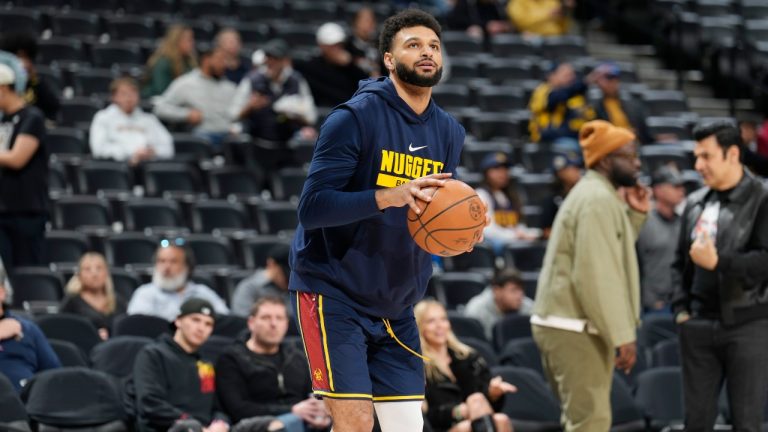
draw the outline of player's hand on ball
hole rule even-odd
[[[416,204],[416,199],[427,202],[431,201],[432,193],[425,189],[440,187],[445,183],[445,180],[451,177],[452,173],[437,173],[416,179],[393,188],[385,189],[380,189],[375,192],[375,196],[378,208],[381,210],[391,207],[401,207],[407,205],[418,215],[421,211]]]

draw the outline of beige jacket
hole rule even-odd
[[[569,194],[558,212],[549,241],[538,285],[533,314],[545,320],[549,317],[583,320],[610,346],[615,347],[634,341],[639,320],[640,306],[639,272],[635,244],[640,229],[645,219],[645,215],[630,209],[620,198],[611,183],[602,175],[590,169],[584,177]]]

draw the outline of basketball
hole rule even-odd
[[[465,252],[474,247],[480,238],[485,225],[486,207],[473,188],[458,180],[448,179],[443,187],[423,189],[428,193],[433,189],[432,202],[427,202],[417,199],[416,203],[421,212],[418,216],[410,207],[407,214],[407,220],[409,231],[415,242],[423,249],[431,254],[442,256],[454,256]]]

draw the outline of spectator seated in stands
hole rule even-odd
[[[554,174],[554,195],[548,203],[544,205],[543,211],[542,222],[544,229],[544,237],[548,239],[557,213],[563,201],[570,191],[582,177],[583,162],[578,154],[574,152],[563,152],[554,154],[552,161],[552,171]]]
[[[153,273],[152,282],[141,286],[135,291],[128,305],[128,314],[139,314],[157,316],[171,321],[176,317],[183,302],[191,298],[198,298],[203,299],[211,303],[216,313],[228,315],[229,311],[224,301],[209,287],[189,281],[194,267],[193,258],[190,251],[184,246],[182,239],[171,240],[163,239],[160,244],[155,254],[155,265]]]
[[[654,140],[649,134],[645,123],[646,113],[641,103],[629,100],[620,100],[620,82],[621,71],[615,63],[604,63],[594,69],[594,82],[602,93],[602,98],[591,102],[595,110],[596,118],[608,121],[616,126],[625,128],[633,131],[642,143],[649,143]]]
[[[210,140],[214,147],[218,148],[225,137],[230,131],[234,119],[230,114],[230,108],[236,92],[236,86],[224,77],[226,66],[226,55],[223,50],[215,48],[213,50],[200,53],[200,67],[175,79],[164,93],[156,100],[155,113],[161,120],[169,122],[180,122],[191,128],[194,133]]]
[[[681,217],[677,211],[685,198],[685,190],[682,177],[675,166],[662,166],[652,175],[653,206],[639,234],[636,245],[640,272],[640,282],[644,312],[667,313],[671,314],[670,303],[674,293],[674,287],[670,270],[674,261],[681,224]]]
[[[232,296],[232,315],[247,317],[251,314],[251,306],[262,297],[271,296],[282,298],[286,305],[290,303],[288,288],[288,278],[290,274],[289,261],[290,246],[279,244],[269,250],[265,268],[258,270],[251,276],[241,281],[237,286]]]
[[[352,55],[354,63],[361,69],[373,77],[381,75],[382,65],[382,61],[378,50],[377,29],[376,17],[374,11],[369,7],[363,6],[355,14],[351,27],[351,33],[347,39],[345,45],[345,49]]]
[[[480,430],[503,432],[512,432],[512,427],[509,419],[504,413],[494,413],[500,410],[506,393],[515,392],[517,388],[498,377],[492,378],[486,361],[471,348],[460,342],[452,331],[444,306],[435,300],[424,300],[417,304],[414,310],[415,319],[419,329],[421,345],[423,355],[431,360],[425,363],[426,385],[425,403],[427,418],[434,431],[465,432]]]
[[[559,36],[567,33],[570,26],[570,15],[575,6],[575,0],[510,0],[507,4],[507,12],[516,29],[521,33],[528,35],[543,36]]]
[[[133,373],[125,388],[125,402],[127,411],[134,416],[139,431],[198,430],[202,429],[207,432],[225,432],[230,429],[225,415],[216,409],[215,398],[215,375],[213,365],[201,359],[197,352],[210,336],[214,325],[214,307],[208,302],[198,298],[190,298],[182,304],[173,323],[175,330],[174,335],[162,335],[159,340],[143,348],[138,354],[134,364]],[[174,428],[183,424],[184,428]]]
[[[322,107],[334,107],[348,100],[357,90],[359,81],[370,76],[356,65],[352,56],[344,47],[346,35],[342,27],[336,23],[330,22],[324,24],[318,28],[316,35],[317,42],[320,50],[320,54],[307,61],[295,61],[295,67],[305,78],[309,85],[316,104]]]
[[[10,380],[17,390],[21,390],[27,380],[39,371],[61,367],[61,363],[41,330],[34,322],[15,315],[9,310],[10,302],[5,285],[5,275],[3,271],[0,275],[0,373],[4,374]]]
[[[303,138],[313,139],[317,136],[313,126],[317,119],[317,110],[308,85],[300,73],[292,68],[288,45],[283,39],[273,39],[263,46],[264,64],[249,74],[240,83],[230,112],[231,118],[242,119],[246,125],[245,130],[252,136],[274,141],[287,141],[300,131]]]
[[[455,0],[451,9],[446,16],[447,25],[450,30],[464,30],[470,35],[478,38],[491,37],[496,34],[512,31],[512,27],[506,16],[506,12],[501,4],[496,0]]]
[[[27,81],[23,95],[27,104],[36,106],[49,120],[55,120],[60,108],[60,102],[57,90],[44,80],[40,79],[37,73],[34,65],[37,55],[38,47],[36,37],[33,33],[21,33],[9,32],[3,34],[0,38],[0,50],[14,54],[20,59],[27,74]]]
[[[215,42],[216,47],[225,53],[226,61],[225,76],[236,85],[240,83],[243,78],[247,75],[251,68],[247,61],[245,61],[241,55],[242,43],[240,35],[238,31],[232,28],[224,28],[216,35]]]
[[[160,95],[168,88],[172,81],[192,70],[197,66],[195,50],[195,42],[193,30],[184,24],[175,24],[170,26],[156,51],[152,54],[147,63],[141,90],[142,97],[149,98]]]
[[[511,314],[530,315],[533,307],[533,300],[525,296],[523,281],[519,273],[515,269],[507,268],[498,272],[493,278],[489,287],[476,296],[469,300],[464,310],[464,315],[478,320],[483,326],[488,340],[492,339],[493,326],[506,315]]]
[[[88,318],[98,330],[102,339],[107,340],[110,334],[114,317],[126,312],[126,300],[115,293],[114,286],[107,263],[103,255],[96,252],[88,252],[82,256],[79,262],[77,272],[69,281],[66,286],[66,295],[62,302],[59,312],[76,314]]]
[[[139,97],[138,84],[131,78],[126,77],[114,80],[110,86],[112,104],[106,108],[96,113],[91,124],[89,138],[92,155],[97,158],[103,158],[121,161],[127,161],[132,165],[152,159],[168,159],[173,157],[174,150],[172,137],[165,127],[154,115],[144,112],[139,106]]]
[[[749,167],[751,171],[760,176],[764,177],[768,176],[768,140],[758,135],[757,121],[751,120],[741,120],[738,123],[742,140],[744,143],[744,152],[743,161],[745,165]]]
[[[592,79],[594,75],[589,76],[587,80],[579,78],[570,63],[553,63],[547,74],[545,82],[541,84],[534,90],[529,103],[529,108],[532,116],[529,125],[531,141],[552,144],[557,150],[581,152],[577,139],[579,130],[584,123],[595,118],[595,112],[587,103],[586,95],[588,79]]]
[[[306,356],[296,344],[283,343],[288,327],[287,307],[280,297],[268,296],[262,298],[252,305],[248,323],[250,334],[248,340],[231,346],[219,358],[216,364],[216,384],[218,398],[224,410],[231,418],[233,422],[255,416],[274,416],[285,425],[287,432],[327,430],[332,420],[321,400],[306,396],[312,391]]]
[[[509,170],[511,162],[506,154],[496,151],[485,156],[481,162],[480,169],[484,175],[483,181],[476,191],[481,200],[485,203],[491,222],[484,230],[485,238],[494,244],[495,249],[500,249],[508,242],[519,240],[534,240],[541,236],[540,230],[533,228],[529,228],[523,223],[522,209],[523,205],[515,186],[510,177]]]

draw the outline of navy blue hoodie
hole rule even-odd
[[[407,207],[379,210],[375,200],[375,189],[397,186],[412,179],[439,172],[455,173],[465,136],[464,128],[432,101],[421,115],[417,115],[398,95],[390,78],[361,80],[358,90],[352,98],[332,111],[322,126],[299,204],[299,223],[291,250],[290,290],[318,293],[346,303],[363,313],[384,318],[399,318],[410,312],[410,308],[423,297],[432,268],[430,255],[419,248],[409,234],[406,222]]]

